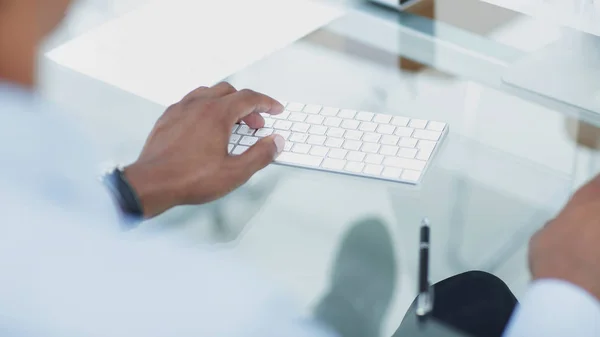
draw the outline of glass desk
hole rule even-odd
[[[346,234],[362,219],[378,219],[384,224],[393,245],[392,258],[396,268],[390,307],[382,323],[382,335],[391,336],[415,296],[416,284],[419,222],[425,216],[432,221],[432,245],[431,275],[434,282],[468,270],[485,270],[502,278],[520,296],[528,284],[527,246],[528,238],[559,210],[575,188],[598,171],[596,150],[581,145],[582,132],[589,132],[595,140],[595,126],[600,126],[600,116],[549,98],[538,96],[503,83],[502,75],[508,65],[526,52],[505,41],[447,23],[407,13],[400,14],[357,1],[331,1],[348,6],[349,10],[343,17],[225,79],[239,88],[248,87],[285,100],[386,113],[449,122],[450,130],[445,145],[419,187],[277,166],[272,166],[261,172],[246,186],[218,202],[200,207],[181,207],[147,223],[131,235],[159,236],[193,245],[215,244],[220,249],[232,249],[242,254],[287,288],[309,313],[328,289],[337,254]],[[107,158],[115,162],[130,162],[136,158],[148,133],[164,107],[42,59],[42,90],[45,96],[72,111],[89,128],[89,132],[107,152]],[[122,13],[110,11],[105,19]]]

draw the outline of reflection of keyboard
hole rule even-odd
[[[239,155],[257,142],[259,138],[276,133],[286,139],[285,151],[274,161],[280,164],[388,180],[413,184],[419,183],[433,156],[448,130],[448,126],[444,123],[368,112],[293,103],[281,102],[287,107],[282,114],[275,116],[265,116],[265,127],[258,130],[251,129],[246,125],[234,125],[228,151],[233,155]]]

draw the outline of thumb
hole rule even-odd
[[[273,162],[273,161],[283,150],[285,146],[285,139],[279,135],[271,135],[260,140],[242,154],[231,159],[237,161],[234,166],[240,167],[241,175],[239,178],[245,182],[251,178],[256,172],[264,168]]]

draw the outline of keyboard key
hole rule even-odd
[[[232,127],[232,129],[231,133],[234,134],[238,128],[239,126],[240,125],[236,124]]]
[[[284,138],[286,140],[290,137],[291,133],[290,131],[280,130],[274,130],[273,134],[277,134]]]
[[[376,143],[380,140],[381,136],[381,135],[374,133],[366,133],[362,138],[363,141],[368,142]]]
[[[287,101],[279,100],[277,101],[284,106],[285,107],[286,107],[288,103]]]
[[[256,130],[254,129],[252,129],[246,125],[241,125],[236,132],[237,134],[245,136],[252,136]]]
[[[385,157],[384,161],[384,165],[393,167],[398,168],[413,170],[421,171],[425,168],[426,162],[421,160],[401,158],[397,157]]]
[[[323,125],[331,127],[339,127],[343,120],[337,117],[329,117],[327,118],[326,118],[323,124]]]
[[[288,164],[305,166],[312,167],[319,167],[323,160],[322,158],[309,155],[295,153],[289,152],[283,152],[276,158],[276,162],[279,162]]]
[[[412,136],[413,138],[427,140],[437,141],[439,140],[441,136],[441,132],[437,131],[423,130],[417,129],[419,130],[415,130]]]
[[[345,166],[347,161],[339,159],[326,158],[322,163],[322,167],[326,169],[337,170],[342,170]]]
[[[374,113],[361,111],[356,115],[355,119],[361,121],[369,122],[373,119],[374,115]]]
[[[307,154],[308,154],[311,148],[311,146],[307,144],[300,143],[296,143],[292,148],[292,152],[296,153]]]
[[[445,123],[440,122],[430,121],[427,125],[427,129],[433,131],[443,131],[446,125]]]
[[[359,127],[359,130],[367,132],[373,132],[377,129],[377,125],[376,123],[368,122],[362,122]]]
[[[323,145],[325,142],[327,138],[327,137],[324,136],[310,135],[307,141],[308,144],[315,145]]]
[[[380,146],[379,144],[373,143],[364,143],[361,149],[362,152],[371,153],[378,153]]]
[[[401,127],[397,127],[395,133],[394,131],[394,135],[402,137],[410,137],[412,134],[414,130],[413,128]]]
[[[432,141],[424,140],[419,140],[417,146],[415,146],[419,149],[434,149],[436,145],[436,142]]]
[[[360,162],[352,161],[351,162],[347,162],[347,163],[344,169],[345,171],[353,173],[361,173],[365,166],[365,164]]]
[[[284,147],[284,151],[286,152],[290,152],[292,148],[295,143],[290,142],[286,142]]]
[[[238,145],[233,149],[234,150],[230,153],[233,155],[240,155],[244,153],[245,151],[249,149],[249,147],[248,146]]]
[[[418,129],[425,129],[426,126],[428,121],[427,120],[417,119],[412,119],[409,124],[409,128],[410,127]]]
[[[346,159],[350,161],[362,162],[364,159],[366,155],[365,153],[356,151],[350,151],[348,154]]]
[[[239,143],[241,145],[250,146],[255,145],[259,138],[251,136],[243,136]]]
[[[286,110],[280,114],[276,115],[272,115],[272,118],[279,120],[285,120],[289,117],[290,113],[290,112]]]
[[[309,104],[304,107],[303,112],[307,113],[308,114],[317,114],[321,111],[322,107],[318,105]]]
[[[292,126],[292,122],[280,120],[279,120],[275,122],[273,127],[276,129],[283,130],[289,130]],[[239,133],[239,130],[238,131]]]
[[[294,132],[289,139],[291,142],[298,143],[304,143],[308,139],[309,135],[305,133],[300,133]]]
[[[315,124],[319,125],[323,124],[325,117],[318,115],[310,115],[306,118],[305,122],[311,124]]]
[[[354,110],[346,109],[342,109],[338,114],[337,116],[341,118],[349,119],[353,119],[355,116],[357,112]]]
[[[417,145],[418,140],[413,138],[404,137],[399,140],[398,145],[402,147],[413,148]]]
[[[430,159],[430,158],[433,153],[433,149],[427,148],[423,149],[418,150],[418,152],[416,156],[416,159],[422,160],[426,161]]]
[[[351,140],[346,140],[343,145],[343,149],[358,151],[361,147],[363,143],[359,141]]]
[[[326,107],[325,107],[320,111],[320,115],[334,117],[332,116],[336,116],[339,110],[338,108]]]
[[[397,117],[393,117],[391,124],[398,126],[404,127],[408,126],[408,124],[410,120],[409,118],[396,116]]]
[[[345,130],[340,128],[329,128],[329,130],[327,133],[328,136],[332,137],[341,138],[344,136]]]
[[[345,139],[354,140],[361,140],[361,139],[363,136],[363,131],[349,130],[345,132],[344,137]]]
[[[255,132],[255,136],[260,137],[266,137],[272,134],[274,130],[270,128],[263,128],[261,129],[260,129]]]
[[[376,154],[369,154],[368,156],[367,154],[365,161],[366,163],[379,165],[383,162],[384,156]]]
[[[229,143],[232,144],[237,144],[238,142],[241,138],[241,136],[239,135],[234,134],[230,136]]]
[[[398,154],[399,147],[395,146],[387,145],[383,145],[380,149],[379,153],[386,156],[396,156],[397,152]]]
[[[343,120],[342,124],[341,125],[342,128],[350,130],[355,130],[359,128],[360,122],[359,122],[355,120]]]
[[[380,143],[386,145],[397,145],[397,144],[400,139],[400,137],[387,135],[384,135],[381,139]]]
[[[383,114],[376,114],[373,120],[374,122],[382,124],[387,124],[391,122],[392,116]]]
[[[364,170],[364,173],[369,175],[373,175],[377,176],[380,175],[383,170],[384,167],[380,165],[367,164]]]
[[[327,127],[319,125],[312,125],[309,130],[309,134],[318,135],[325,135],[327,131]]]
[[[422,173],[421,171],[409,170],[404,170],[401,176],[401,179],[412,182],[418,182],[420,178]]]
[[[307,114],[299,112],[293,112],[295,113],[291,113],[287,120],[297,122],[304,122],[307,116]]]
[[[412,159],[417,155],[418,150],[413,148],[402,148],[398,151],[397,156],[400,157]]]
[[[380,124],[377,129],[377,133],[389,135],[392,135],[394,132],[395,128],[396,127],[388,124]]]
[[[316,156],[321,157],[325,157],[327,154],[329,150],[327,147],[321,146],[313,146],[310,151],[310,154]]]
[[[292,131],[297,132],[305,133],[309,130],[310,126],[309,124],[305,123],[294,123],[291,129]]]
[[[265,120],[264,128],[272,128],[275,122],[275,119],[271,118],[272,117],[268,117],[263,119]]]
[[[383,172],[382,175],[383,177],[395,179],[400,179],[401,173],[402,173],[402,169],[390,167],[386,167]]]
[[[328,157],[336,159],[344,159],[349,151],[341,149],[335,148],[334,149],[330,149],[328,153]]]
[[[344,140],[339,138],[329,137],[328,138],[325,143],[325,146],[332,148],[341,148],[344,142]]]
[[[288,103],[287,107],[286,105],[286,110],[296,112],[301,112],[305,106],[304,104],[298,103]]]
[[[231,153],[235,146],[235,145],[232,144],[228,144],[228,153]]]

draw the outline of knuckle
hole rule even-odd
[[[234,91],[236,90],[234,86],[229,83],[225,81],[218,83],[216,86],[223,89],[230,91]]]

